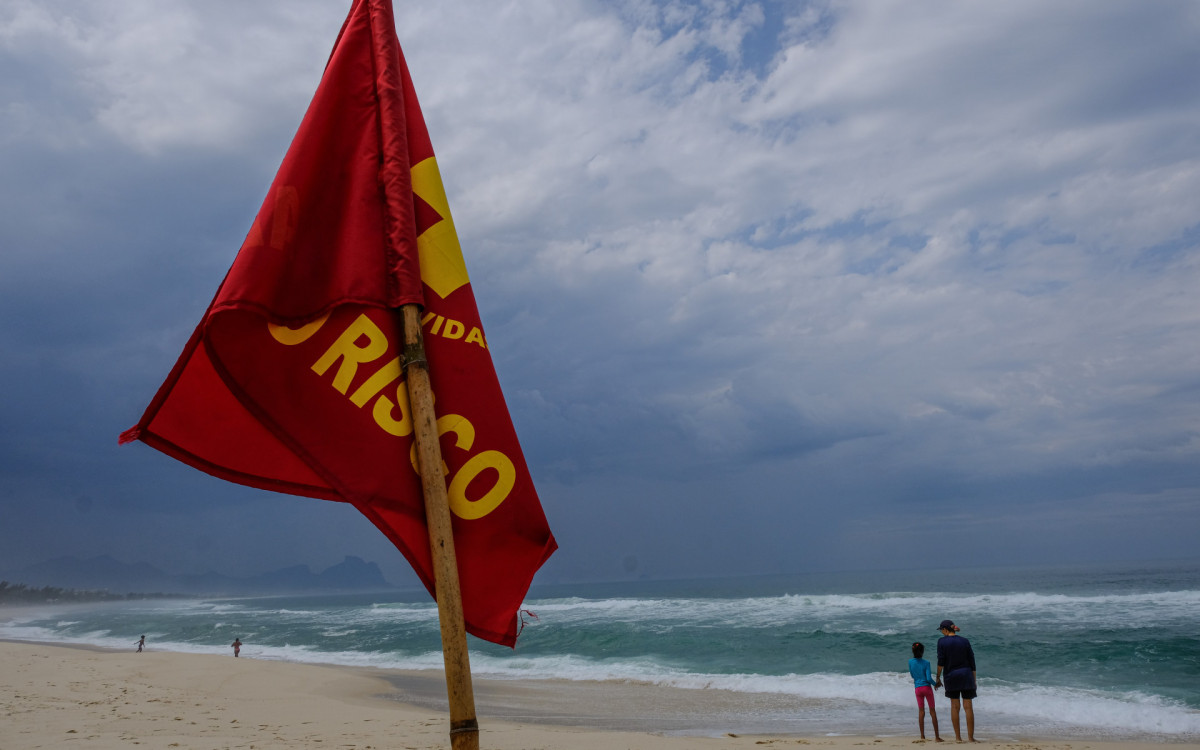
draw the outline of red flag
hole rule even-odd
[[[423,305],[423,329],[446,471],[467,631],[481,638],[510,646],[516,642],[518,610],[535,572],[557,547],[545,519],[500,390],[426,128],[396,36],[390,0],[354,0],[317,91],[236,260],[168,378],[137,425],[121,436],[121,443],[136,439],[219,478],[261,488],[354,504],[401,550],[432,594],[434,587],[420,480],[415,467],[411,418],[402,366],[399,305]]]

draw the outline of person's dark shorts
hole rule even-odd
[[[943,684],[946,698],[953,700],[958,699],[973,700],[976,696],[977,687],[972,670],[968,667],[960,667],[945,674]]]

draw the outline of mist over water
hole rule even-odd
[[[929,661],[935,662],[936,624],[946,616],[958,623],[975,648],[980,677],[977,719],[980,737],[1031,736],[1138,737],[1176,740],[1200,738],[1200,562],[1130,567],[891,572],[534,588],[527,602],[526,626],[515,651],[472,639],[472,666],[476,680],[560,680],[576,686],[591,713],[551,709],[527,718],[604,725],[614,711],[638,714],[621,718],[641,728],[680,732],[910,733],[915,720],[912,685],[906,669],[912,641],[923,641]],[[78,642],[128,650],[143,632],[152,649],[229,654],[228,644],[239,637],[246,657],[427,671],[437,677],[442,669],[436,609],[422,592],[406,597],[392,594],[104,604],[56,610],[52,616],[27,613],[7,623],[0,609],[0,638]],[[680,698],[656,700],[656,711],[620,705],[621,697],[649,689]],[[440,699],[435,690],[401,697],[435,706]],[[943,728],[949,732],[949,701],[937,694]]]

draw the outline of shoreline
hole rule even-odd
[[[55,746],[64,741],[85,739],[89,748],[126,748],[135,742],[154,747],[204,748],[218,746],[268,748],[308,746],[368,749],[399,746],[424,750],[449,747],[449,717],[432,705],[446,702],[441,674],[305,663],[149,650],[140,654],[81,644],[0,641],[0,709],[7,720],[0,725],[0,748],[19,750]],[[475,681],[482,747],[502,750],[563,747],[597,750],[619,746],[635,750],[681,750],[688,748],[736,750],[773,745],[823,745],[839,750],[865,745],[893,750],[919,743],[913,722],[911,734],[898,727],[889,735],[747,732],[731,726],[724,732],[695,734],[685,726],[647,730],[639,717],[674,711],[720,723],[724,691],[673,691],[648,685],[575,682],[484,680]],[[981,744],[1013,750],[1150,750],[1167,746],[1200,750],[1200,743],[1170,740],[1137,740],[1043,737],[990,738],[980,731]],[[941,719],[945,735],[953,736],[948,715]]]
[[[887,709],[863,704],[861,714],[877,714],[861,718],[852,727],[838,726],[828,716],[829,700],[774,693],[746,693],[714,688],[696,689],[660,686],[651,682],[547,679],[493,679],[474,677],[477,712],[482,719],[603,731],[626,730],[678,737],[720,737],[731,733],[739,735],[814,740],[841,737],[875,740],[918,742],[915,709],[898,723]],[[1167,735],[1118,735],[1101,730],[1054,733],[1001,731],[987,724],[987,712],[977,709],[977,736],[983,741],[996,744],[1038,742],[1043,743],[1141,744],[1200,747],[1198,740]],[[364,667],[347,667],[387,681],[393,688],[387,699],[445,714],[448,710],[443,676],[437,671],[420,672]],[[943,738],[954,738],[948,701],[938,700],[938,715]],[[927,738],[933,740],[932,720],[926,717]]]

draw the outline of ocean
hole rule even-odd
[[[481,722],[497,717],[700,735],[733,733],[915,735],[915,702],[907,665],[913,640],[926,644],[926,658],[936,664],[937,623],[952,618],[972,642],[978,663],[979,697],[974,701],[978,737],[983,739],[1054,738],[1143,739],[1171,742],[1200,740],[1200,561],[1093,566],[839,573],[707,580],[535,586],[525,604],[531,615],[514,651],[471,638],[471,658]],[[231,655],[230,642],[240,637],[243,657],[400,670],[392,676],[396,699],[445,709],[436,608],[423,591],[402,593],[135,601],[0,612],[0,638],[82,644],[132,651],[143,633],[150,649]],[[952,737],[948,702],[939,690],[937,702],[942,731]]]

